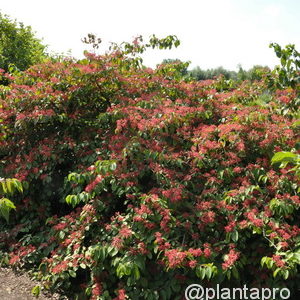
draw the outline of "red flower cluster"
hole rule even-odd
[[[234,264],[238,259],[240,255],[241,254],[234,249],[231,249],[227,255],[225,257],[225,261],[222,265],[222,268],[225,270],[233,266]]]

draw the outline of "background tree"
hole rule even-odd
[[[221,75],[223,75],[225,79],[239,80],[241,81],[245,80],[249,80],[252,82],[256,80],[261,80],[266,72],[270,72],[270,68],[266,66],[256,65],[251,68],[248,70],[243,69],[241,65],[239,63],[238,67],[238,71],[228,70],[221,66],[216,68],[206,69],[207,70],[202,69],[198,66],[189,71],[188,71],[191,77],[196,79],[197,80],[202,80],[213,79],[220,76]]]
[[[35,34],[30,26],[25,26],[23,23],[12,20],[6,15],[0,14],[0,67],[6,71],[8,71],[10,66],[14,66],[21,70],[25,70],[30,66],[37,63],[41,62],[43,58],[47,57],[45,50],[46,50],[46,46],[42,44],[40,40],[36,38]]]
[[[190,75],[197,80],[203,80],[212,79],[221,75],[222,75],[226,78],[224,79],[236,79],[237,75],[238,74],[234,71],[228,70],[222,67],[222,66],[205,70],[202,69],[198,66],[196,67],[190,71]]]

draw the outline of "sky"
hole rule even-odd
[[[143,55],[144,64],[153,68],[165,58],[178,59],[191,62],[190,69],[197,66],[203,69],[221,67],[235,71],[240,63],[244,69],[248,69],[255,65],[267,65],[271,67],[279,63],[273,50],[269,48],[269,43],[276,42],[283,46],[289,44],[296,44],[296,49],[300,50],[300,0],[168,0],[153,0],[149,1],[137,0],[15,0],[0,0],[0,12],[7,15],[16,20],[32,27],[38,37],[43,39],[43,43],[48,45],[48,52],[66,53],[71,51],[72,57],[83,58],[83,51],[90,48],[80,40],[89,33],[93,33],[100,37],[102,42],[98,52],[103,53],[107,50],[110,42],[130,42],[137,36],[141,35],[146,39],[153,34],[160,38],[175,34],[181,42],[180,47],[169,50],[151,50]]]

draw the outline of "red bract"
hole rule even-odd
[[[168,260],[168,262],[167,262],[169,267],[172,268],[180,266],[184,261],[184,260],[186,257],[186,253],[184,252],[179,251],[175,249],[171,249],[173,250],[169,250],[165,251],[165,255]]]
[[[228,254],[229,255],[226,255],[225,261],[222,265],[223,270],[224,269],[227,269],[233,266],[233,265],[239,257],[239,253],[237,252],[233,249],[231,249]]]

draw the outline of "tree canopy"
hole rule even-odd
[[[30,26],[25,26],[22,22],[18,22],[9,18],[8,16],[0,13],[0,68],[4,69],[5,71],[9,71],[10,66],[14,66],[21,70],[26,70],[30,66],[35,64],[41,62],[44,57],[46,57],[46,46],[42,44],[41,40],[36,37]]]

